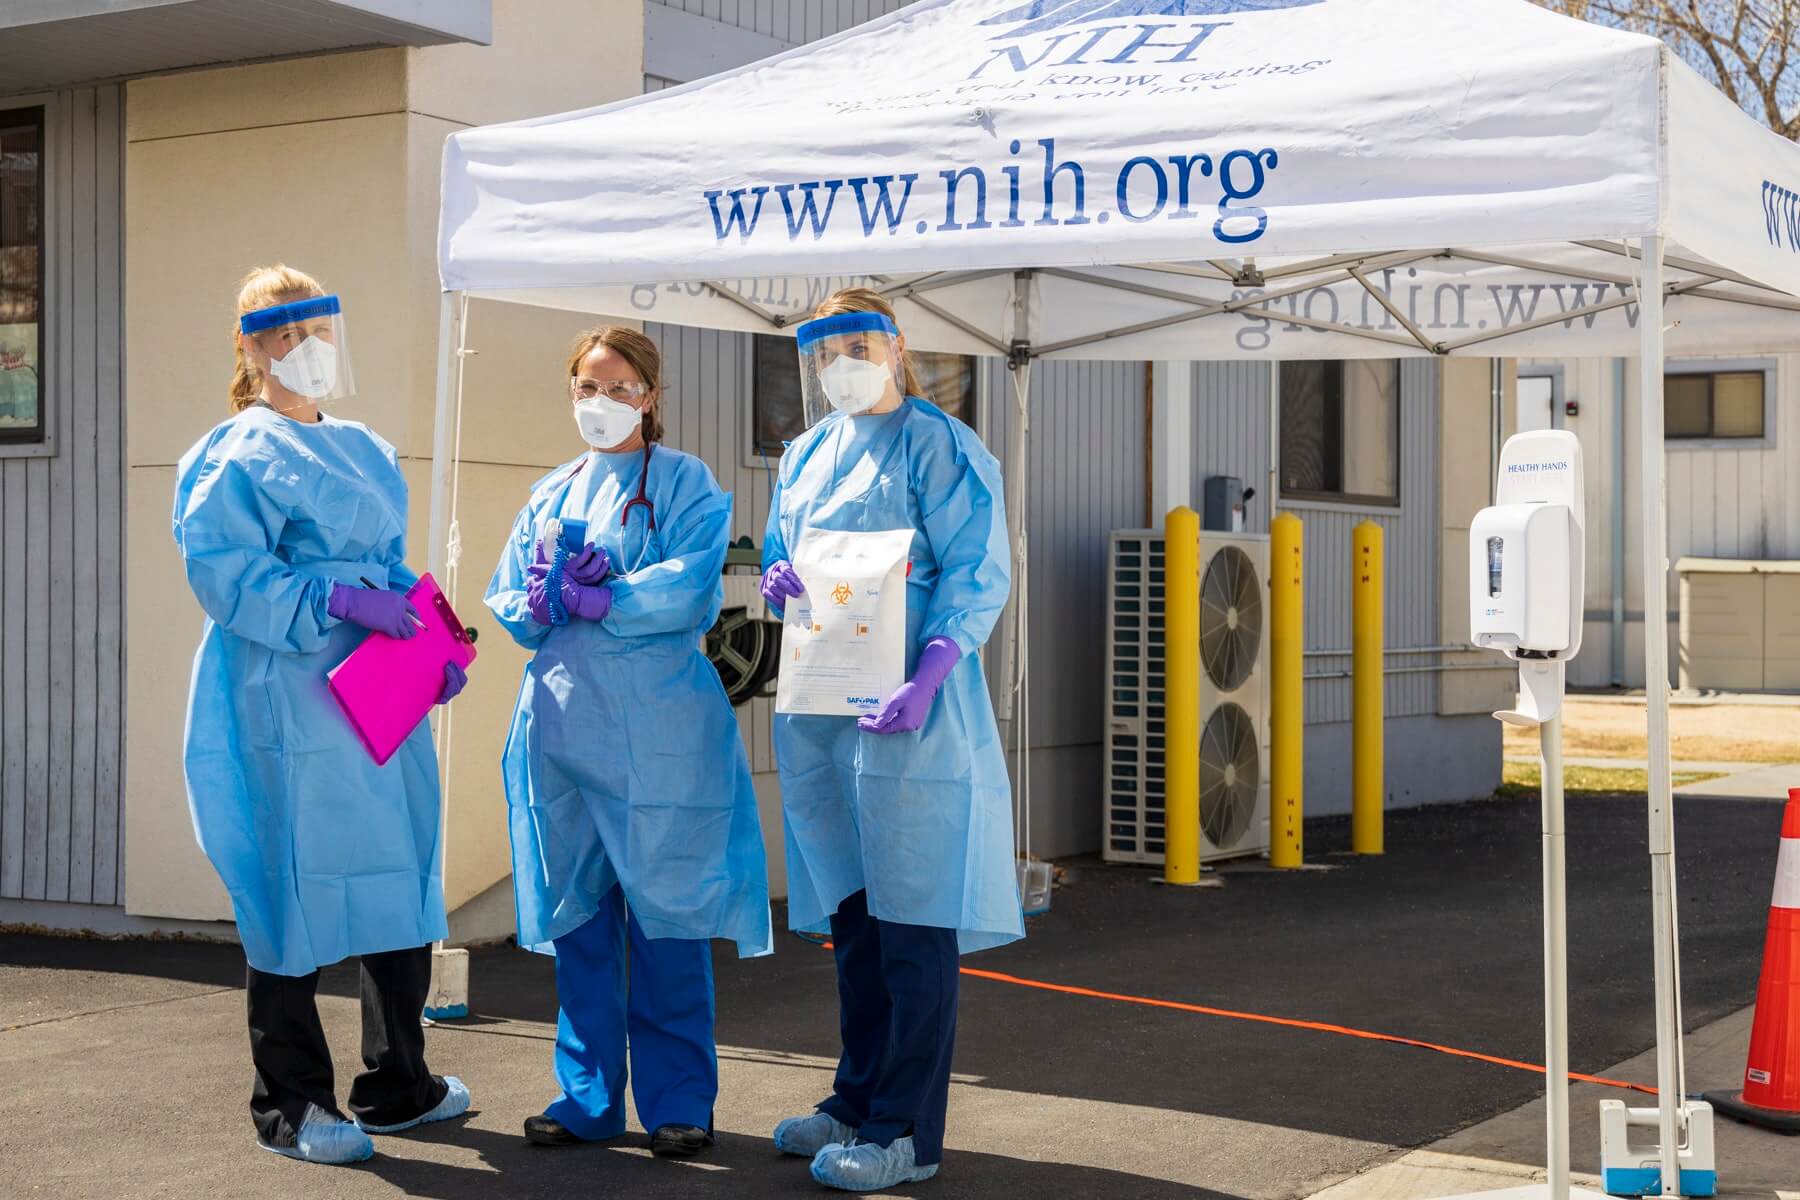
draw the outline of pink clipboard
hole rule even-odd
[[[434,708],[445,685],[445,666],[452,661],[466,669],[476,657],[475,645],[429,573],[425,575],[406,593],[425,624],[412,639],[398,640],[374,632],[328,675],[329,687],[356,733],[377,764],[383,766]]]

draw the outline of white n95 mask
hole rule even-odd
[[[575,418],[582,437],[592,448],[606,450],[628,441],[642,426],[643,412],[630,405],[601,395],[575,404]]]
[[[840,354],[820,372],[819,378],[829,401],[839,411],[852,416],[868,411],[882,400],[894,377],[887,363],[857,359]]]
[[[338,373],[338,353],[335,344],[316,336],[309,336],[280,359],[270,359],[270,374],[287,390],[301,396],[316,400],[329,396],[337,389]]]

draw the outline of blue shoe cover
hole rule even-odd
[[[783,1154],[811,1159],[828,1145],[850,1143],[855,1135],[855,1130],[823,1112],[815,1112],[807,1116],[785,1119],[778,1124],[773,1133],[774,1146]]]
[[[902,1184],[930,1179],[938,1172],[938,1165],[918,1166],[915,1162],[914,1139],[910,1136],[897,1139],[887,1148],[864,1142],[827,1145],[817,1154],[811,1163],[811,1175],[818,1183],[840,1190],[862,1192],[885,1190]]]
[[[263,1148],[277,1154],[306,1162],[333,1165],[341,1165],[363,1161],[372,1157],[375,1151],[373,1143],[366,1133],[351,1122],[340,1119],[309,1103],[293,1147],[277,1147],[258,1142]]]
[[[467,1112],[471,1104],[471,1093],[464,1083],[456,1076],[445,1076],[444,1081],[448,1089],[443,1099],[433,1108],[424,1114],[411,1120],[391,1125],[370,1125],[358,1119],[357,1124],[365,1133],[384,1134],[397,1133],[423,1125],[455,1118]]]

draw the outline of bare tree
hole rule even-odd
[[[1537,0],[1547,8],[1578,18],[1648,33],[1662,38],[1740,107],[1789,139],[1800,140],[1800,47],[1795,43],[1800,30],[1800,0]]]

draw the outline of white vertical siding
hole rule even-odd
[[[47,120],[46,404],[56,452],[46,457],[0,459],[0,679],[7,702],[0,706],[0,898],[117,904],[121,891],[120,817],[123,564],[121,230],[122,92],[117,86],[70,90],[56,95]]]
[[[1669,443],[1665,459],[1669,564],[1684,556],[1766,559],[1800,559],[1800,486],[1792,470],[1794,450],[1800,443],[1800,356],[1776,356],[1773,421],[1766,444],[1742,449]],[[1610,620],[1612,605],[1612,522],[1615,480],[1622,472],[1625,483],[1625,594],[1627,653],[1622,676],[1627,686],[1643,686],[1642,597],[1638,480],[1638,372],[1635,360],[1625,365],[1625,462],[1615,462],[1616,386],[1612,359],[1531,360],[1520,366],[1561,366],[1564,384],[1563,401],[1576,401],[1579,413],[1558,420],[1581,439],[1587,484],[1586,625],[1582,650],[1570,666],[1570,683],[1582,687],[1603,687],[1611,683]],[[1671,568],[1668,581],[1671,640],[1679,617],[1679,583]],[[1670,662],[1672,681],[1679,661],[1671,642]]]

